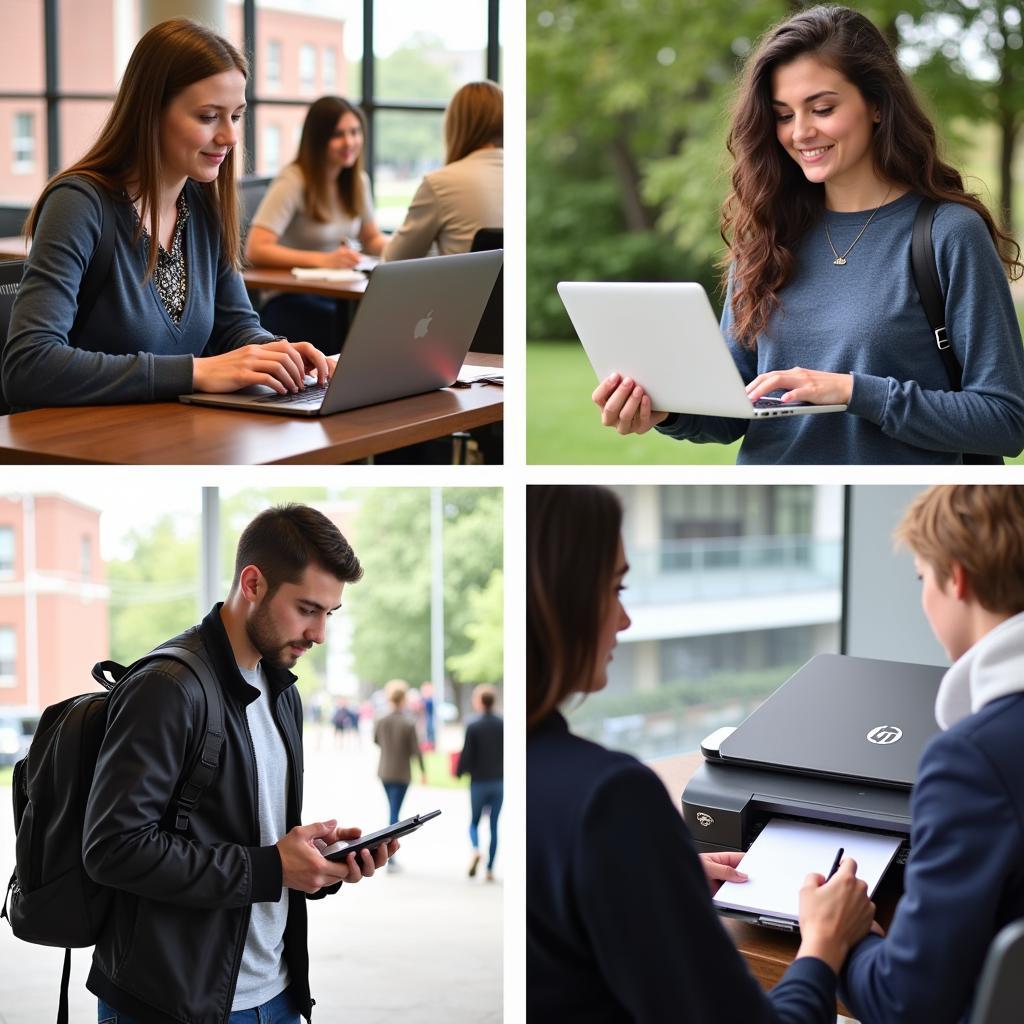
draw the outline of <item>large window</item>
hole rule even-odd
[[[0,526],[0,575],[12,574],[14,570],[15,550],[15,539],[14,528],[10,526]]]
[[[463,83],[484,78],[500,79],[499,0],[310,0],[301,4],[282,0],[227,0],[225,33],[252,61],[244,142],[246,173],[272,174],[294,157],[301,124],[311,98],[336,92],[360,104],[369,118],[366,167],[374,183],[379,224],[397,227],[422,174],[442,164],[441,116],[450,97]],[[0,159],[0,204],[27,206],[35,199],[47,177],[73,161],[89,146],[106,114],[133,47],[142,33],[136,1],[123,0],[18,0],[18,18],[5,17],[0,40],[0,147],[6,140],[8,159]],[[265,131],[268,123],[276,125],[277,135]]]
[[[0,686],[9,687],[14,685],[16,673],[16,656],[17,638],[15,629],[10,626],[0,626]]]

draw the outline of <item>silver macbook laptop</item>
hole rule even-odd
[[[262,385],[227,394],[195,393],[179,397],[182,402],[289,415],[321,416],[447,387],[456,381],[502,265],[503,249],[381,264],[375,268],[343,346],[331,381],[326,385],[313,385],[296,394],[281,395]]]
[[[746,394],[744,384],[726,344],[703,286],[695,283],[560,282],[557,289],[599,381],[616,371],[640,384],[650,396],[653,410],[746,419],[845,411],[846,405],[817,405],[801,402],[782,403],[779,398],[765,397],[752,404]]]

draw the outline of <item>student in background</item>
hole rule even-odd
[[[488,811],[490,838],[485,880],[493,882],[498,836],[498,821],[503,801],[503,719],[494,712],[496,693],[493,687],[481,684],[474,689],[472,699],[473,707],[478,716],[466,728],[464,745],[459,757],[456,772],[457,776],[470,775],[471,819],[469,834],[473,849],[468,874],[471,878],[475,876],[481,859],[478,829],[484,809]]]
[[[835,1022],[836,975],[850,947],[870,929],[874,908],[847,858],[832,879],[809,874],[800,895],[801,945],[780,984],[764,995],[718,919],[709,896],[725,879],[746,880],[737,870],[742,854],[726,853],[697,856],[681,816],[657,776],[637,760],[572,735],[558,708],[566,701],[604,688],[618,633],[631,624],[620,600],[627,567],[621,536],[622,509],[614,493],[601,487],[529,486],[527,490],[527,1012],[532,1024],[578,1020],[629,1022]]]
[[[404,711],[408,687],[405,681],[395,679],[386,684],[385,691],[391,710],[376,723],[374,731],[374,741],[381,748],[378,775],[383,784],[389,806],[389,825],[399,821],[402,802],[411,781],[411,760],[418,760],[423,785],[427,785],[425,767],[414,722]]]
[[[311,345],[277,339],[258,324],[239,275],[240,247],[235,161],[248,69],[245,59],[228,41],[192,21],[177,19],[161,23],[145,34],[133,51],[107,122],[89,152],[50,182],[31,212],[25,229],[33,240],[0,362],[4,400],[16,409],[44,406],[170,400],[194,391],[225,392],[263,383],[279,392],[298,391],[308,370],[327,379],[328,363]],[[79,317],[79,288],[101,242],[107,217],[113,218],[113,251],[107,280],[87,316]]]
[[[305,117],[297,157],[275,178],[255,213],[247,239],[246,258],[249,263],[264,267],[353,268],[365,253],[380,254],[385,242],[376,225],[369,179],[364,169],[365,118],[361,110],[338,96],[324,96],[312,103]],[[269,298],[260,315],[266,329],[307,338],[327,352],[339,351],[334,299],[321,296],[280,293]]]
[[[413,199],[404,222],[384,247],[384,259],[389,261],[425,257],[436,242],[438,255],[470,252],[475,234],[480,228],[503,228],[503,92],[493,81],[468,83],[456,92],[446,111],[444,126],[446,149],[445,167],[426,174]]]
[[[922,607],[934,633],[954,663],[941,682],[936,701],[936,719],[942,731],[931,740],[922,754],[911,802],[912,832],[903,893],[886,938],[870,936],[850,954],[843,978],[843,999],[863,1024],[951,1024],[966,1019],[987,949],[1002,926],[1024,916],[1024,649],[1024,486],[935,486],[918,497],[905,514],[895,536],[913,552],[922,588]]]

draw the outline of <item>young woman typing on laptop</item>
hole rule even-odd
[[[478,229],[503,227],[503,91],[492,81],[466,83],[455,93],[445,113],[444,129],[446,149],[445,166],[426,175],[419,186],[403,223],[384,248],[384,259],[392,261],[426,256],[435,242],[440,255],[469,252]]]
[[[616,495],[601,487],[530,486],[527,499],[527,1009],[531,1024],[581,1020],[600,1022],[818,1022],[834,1024],[836,975],[850,947],[870,930],[874,909],[848,858],[827,883],[823,874],[808,875],[800,895],[801,946],[781,982],[765,996],[717,918],[710,896],[725,879],[746,880],[736,869],[742,854],[720,853],[698,858],[680,814],[656,774],[635,759],[573,736],[558,709],[563,702],[604,688],[617,634],[631,624],[620,600],[627,567],[621,537],[622,510]]]
[[[225,392],[263,383],[282,393],[300,389],[305,371],[327,379],[328,363],[311,345],[277,339],[259,325],[237,271],[240,249],[234,158],[244,100],[247,62],[229,42],[190,20],[176,19],[157,25],[143,36],[129,61],[115,103],[97,141],[81,159],[50,182],[27,220],[33,240],[0,363],[4,396],[12,408],[168,400],[195,391]],[[78,317],[79,288],[104,236],[104,222],[114,238],[108,273],[87,317]]]
[[[816,7],[797,14],[768,32],[746,65],[727,145],[735,158],[731,191],[722,209],[722,232],[729,245],[726,298],[721,327],[752,400],[780,391],[784,400],[848,405],[846,414],[747,421],[653,411],[642,384],[612,374],[593,393],[604,423],[623,433],[642,433],[653,427],[674,438],[727,444],[743,436],[740,463],[958,463],[964,452],[1014,456],[1024,447],[1024,352],[1006,277],[1021,274],[1020,247],[995,224],[978,197],[965,191],[960,174],[937,156],[935,133],[882,34],[862,15],[846,8]],[[937,202],[932,237],[952,349],[963,371],[963,391],[953,391],[914,283],[910,254],[912,226],[922,196]]]
[[[338,96],[323,96],[311,105],[304,120],[297,156],[270,185],[253,218],[247,240],[246,259],[256,266],[284,268],[298,267],[353,268],[365,253],[379,255],[386,242],[376,224],[369,179],[364,169],[365,118],[361,110]],[[338,352],[338,330],[335,320],[336,301],[328,297],[279,293],[269,298],[260,315],[264,326],[273,331],[307,338],[327,352]]]

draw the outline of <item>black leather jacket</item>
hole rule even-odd
[[[173,641],[201,655],[213,669],[223,692],[225,738],[219,766],[183,834],[174,829],[174,797],[205,734],[205,697],[195,677],[177,661],[153,662],[118,687],[110,697],[107,729],[98,759],[86,813],[83,848],[85,866],[94,879],[117,890],[95,951],[87,985],[90,991],[143,1024],[220,1024],[228,1020],[253,903],[280,900],[283,873],[277,848],[259,846],[256,761],[244,708],[260,695],[240,677],[217,604],[201,623]],[[287,829],[300,823],[303,769],[301,704],[292,673],[264,666],[273,698],[273,714],[284,740],[289,766]],[[306,904],[302,893],[291,892],[284,950],[297,1009],[309,1019],[313,1003],[309,993]]]

